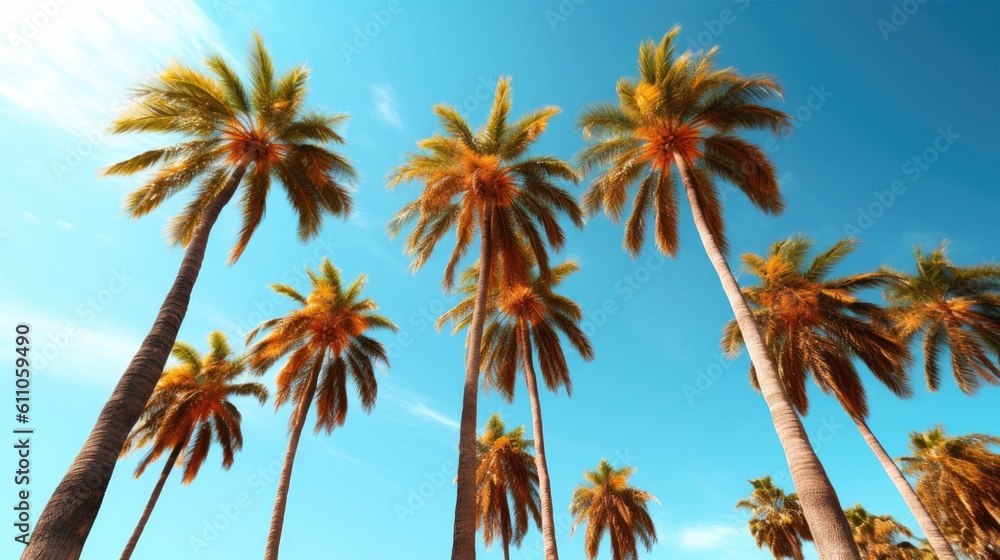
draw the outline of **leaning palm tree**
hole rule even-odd
[[[499,414],[494,413],[488,421],[483,434],[477,442],[478,467],[476,476],[477,500],[477,511],[476,526],[482,529],[484,541],[488,548],[495,539],[499,539],[503,550],[505,560],[510,559],[510,544],[520,546],[532,520],[539,526],[541,522],[538,484],[539,478],[534,459],[529,451],[532,446],[531,441],[525,439],[523,425],[508,432]]]
[[[753,487],[750,497],[737,502],[736,508],[748,510],[751,514],[751,518],[748,522],[748,527],[759,549],[767,547],[776,560],[791,558],[795,560],[804,560],[802,542],[813,540],[796,493],[786,494],[784,490],[774,485],[769,475],[765,477],[747,480]]]
[[[803,415],[808,411],[807,380],[811,377],[823,392],[834,395],[851,418],[893,482],[942,560],[957,560],[946,538],[898,466],[892,459],[867,424],[869,409],[865,388],[853,360],[858,358],[893,394],[908,398],[912,393],[906,371],[910,358],[905,344],[895,334],[885,309],[860,298],[859,291],[887,286],[894,277],[884,272],[864,273],[830,279],[833,268],[856,249],[857,243],[853,238],[842,240],[811,258],[807,258],[813,243],[805,237],[797,236],[774,243],[766,255],[746,254],[743,259],[747,272],[760,279],[761,284],[742,290],[751,306],[792,404]],[[724,351],[734,357],[744,345],[740,326],[732,320],[725,326],[722,343]],[[751,366],[751,383],[759,389],[756,370]]]
[[[940,356],[946,348],[951,356],[951,368],[956,382],[962,391],[971,396],[982,383],[1000,384],[1000,264],[992,263],[963,267],[953,264],[946,254],[944,243],[937,249],[926,255],[919,247],[915,249],[916,273],[912,275],[890,271],[898,280],[885,290],[885,297],[890,304],[894,321],[901,335],[908,341],[923,337],[922,345],[927,386],[932,391],[937,391],[940,385]]]
[[[243,382],[239,379],[246,369],[243,357],[235,357],[223,332],[215,331],[209,335],[209,353],[202,357],[194,347],[182,342],[175,343],[172,354],[180,363],[164,370],[138,423],[126,440],[121,453],[122,457],[148,445],[150,449],[137,466],[134,475],[137,479],[149,465],[165,453],[169,454],[149,500],[121,557],[125,560],[131,557],[172,469],[183,464],[183,484],[188,484],[196,477],[210,450],[213,439],[218,443],[222,453],[222,467],[227,470],[232,466],[236,452],[242,448],[241,413],[229,399],[234,396],[252,396],[262,405],[269,395],[266,386],[255,382]]]
[[[1000,438],[984,434],[949,437],[942,427],[938,426],[923,433],[911,432],[909,447],[912,455],[900,459],[904,472],[916,478],[916,491],[944,531],[961,552],[976,558],[1000,558],[1000,486],[1000,456],[990,446],[1000,446]]]
[[[579,524],[587,524],[584,540],[585,553],[587,560],[595,560],[605,532],[609,535],[613,560],[638,560],[638,546],[640,542],[649,552],[657,540],[655,528],[648,510],[648,502],[657,500],[652,494],[629,485],[628,480],[635,472],[635,468],[630,466],[616,468],[603,458],[595,471],[585,471],[584,476],[588,484],[578,486],[573,493],[570,512],[574,518],[571,535]]]
[[[262,374],[284,357],[289,357],[276,375],[276,408],[291,401],[296,406],[289,422],[290,436],[279,480],[266,547],[265,560],[277,560],[293,465],[301,434],[309,411],[315,401],[316,417],[315,434],[324,429],[328,435],[335,428],[344,424],[348,410],[347,380],[353,383],[364,411],[369,412],[374,407],[377,395],[376,366],[389,366],[385,346],[365,333],[378,330],[396,332],[397,327],[392,321],[376,313],[377,305],[371,298],[361,298],[367,280],[363,274],[346,287],[342,283],[339,270],[325,258],[316,273],[307,269],[313,290],[306,297],[287,284],[272,284],[275,292],[291,299],[300,306],[284,316],[265,321],[247,335],[247,344],[251,344],[259,333],[265,333],[248,351],[250,369],[257,374]]]
[[[472,560],[475,556],[475,457],[477,398],[481,360],[481,345],[487,296],[494,285],[512,285],[525,280],[531,259],[548,275],[547,247],[559,250],[564,241],[564,232],[556,217],[562,211],[578,226],[582,226],[582,216],[573,198],[553,181],[577,181],[577,175],[570,165],[555,157],[525,155],[560,109],[551,106],[529,113],[513,123],[508,122],[511,105],[510,79],[501,77],[487,122],[478,132],[473,132],[463,117],[451,106],[439,105],[433,107],[444,131],[418,143],[421,153],[411,154],[391,173],[388,188],[413,180],[425,186],[416,200],[405,205],[389,224],[389,233],[395,237],[409,223],[416,222],[406,240],[406,248],[414,257],[412,267],[419,270],[445,235],[454,229],[457,241],[445,269],[443,285],[446,290],[453,288],[455,271],[478,234],[481,275],[474,302],[466,347],[465,376],[460,424],[456,503],[452,560]]]
[[[924,557],[924,553],[912,543],[903,539],[913,539],[914,535],[911,530],[888,515],[877,516],[870,513],[858,503],[851,508],[845,510],[845,514],[854,531],[855,541],[863,560],[917,560]]]
[[[104,175],[125,175],[153,171],[146,183],[126,197],[125,210],[132,219],[147,215],[172,196],[196,183],[192,198],[166,230],[172,243],[185,248],[180,268],[150,330],[107,401],[89,437],[42,512],[23,559],[78,558],[100,507],[122,445],[138,419],[165,365],[186,311],[205,253],[210,233],[221,211],[243,185],[239,205],[243,223],[229,258],[230,264],[240,257],[264,216],[267,196],[273,180],[282,186],[298,219],[298,236],[303,243],[319,234],[324,215],[347,216],[351,209],[350,193],[338,180],[351,180],[356,175],[346,159],[325,147],[330,143],[344,143],[336,130],[347,118],[343,115],[329,115],[305,110],[308,69],[300,65],[278,78],[260,36],[255,34],[249,53],[250,82],[247,86],[218,54],[207,59],[208,74],[174,61],[163,72],[137,89],[132,103],[110,127],[114,133],[157,132],[182,142],[146,152],[105,169]]]
[[[782,385],[763,338],[726,259],[727,245],[717,181],[730,182],[764,213],[778,214],[784,206],[774,168],[765,151],[735,134],[745,130],[764,130],[778,133],[789,130],[789,116],[762,103],[781,96],[781,88],[772,76],[756,74],[744,77],[731,68],[715,68],[716,49],[675,56],[675,40],[681,28],[675,26],[658,45],[651,41],[641,44],[639,55],[639,79],[623,78],[617,84],[618,103],[595,103],[585,109],[579,121],[585,138],[593,141],[578,155],[583,172],[603,169],[580,200],[586,212],[592,215],[602,210],[616,223],[623,214],[630,186],[638,184],[625,227],[623,248],[635,257],[644,244],[648,214],[653,214],[653,236],[658,250],[673,257],[678,249],[679,205],[676,190],[678,179],[688,202],[699,235],[747,341],[749,355],[757,370],[761,389],[818,547],[824,558],[858,559],[852,536],[837,496]]]
[[[569,370],[560,340],[560,332],[586,361],[593,359],[593,349],[587,336],[580,327],[583,312],[574,301],[553,291],[571,274],[579,270],[577,262],[568,260],[552,268],[548,276],[542,276],[536,267],[532,267],[529,283],[510,287],[502,292],[497,288],[491,293],[483,339],[483,354],[484,386],[495,388],[509,403],[513,400],[518,369],[523,371],[531,408],[536,468],[538,472],[542,511],[543,550],[546,560],[558,559],[556,543],[551,490],[547,461],[537,376],[534,365],[534,354],[537,353],[543,380],[547,388],[554,392],[563,386],[569,395],[572,387]],[[456,333],[470,324],[476,289],[479,283],[478,264],[464,271],[457,292],[465,297],[437,321],[438,329],[450,318]]]

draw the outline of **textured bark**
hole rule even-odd
[[[544,556],[545,560],[558,560],[558,555],[556,542],[551,489],[546,457],[541,409],[536,372],[533,366],[530,332],[527,324],[521,323],[518,327],[525,377],[530,404],[535,452],[535,461],[539,479],[539,492],[541,503],[542,532]]]
[[[708,227],[704,214],[689,178],[687,164],[678,154],[675,159],[701,240],[711,262],[717,273],[741,331],[750,357],[755,368],[760,389],[771,415],[774,426],[784,451],[795,490],[800,498],[804,513],[821,560],[860,560],[853,536],[836,493],[809,440],[801,421],[784,390],[757,323],[721,250]]]
[[[476,449],[477,405],[481,359],[482,336],[486,313],[486,305],[492,271],[493,244],[491,239],[492,213],[486,213],[480,223],[480,277],[475,296],[473,313],[466,342],[466,368],[463,392],[463,403],[460,421],[459,454],[457,474],[457,492],[451,560],[474,560],[476,556],[475,542],[476,534],[476,490],[475,479],[477,466]]]
[[[178,444],[173,450],[164,466],[141,517],[122,554],[119,560],[129,560],[133,553],[144,529],[161,493],[165,483],[183,448],[183,444]]]
[[[264,558],[266,560],[277,560],[287,503],[287,499],[295,456],[305,422],[316,391],[319,375],[323,361],[322,354],[316,361],[305,391],[300,401],[297,405],[288,444],[281,471],[273,509]]]
[[[31,539],[22,556],[22,560],[78,560],[98,513],[124,441],[139,418],[157,382],[176,339],[178,331],[186,313],[192,291],[202,265],[210,233],[223,207],[231,200],[247,168],[244,162],[235,171],[222,191],[205,210],[182,260],[179,271],[158,313],[153,325],[107,401],[85,443],[44,508]]]
[[[938,526],[898,466],[892,459],[872,432],[864,420],[852,417],[862,435],[897,488],[931,546],[939,560],[958,560],[957,556]]]

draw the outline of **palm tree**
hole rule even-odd
[[[235,357],[222,331],[214,331],[209,336],[209,353],[202,357],[192,346],[182,342],[175,343],[172,354],[180,363],[164,371],[138,423],[126,440],[121,453],[122,458],[138,448],[149,445],[150,449],[137,466],[134,476],[138,478],[148,466],[166,452],[169,454],[151,496],[121,557],[127,560],[132,554],[173,467],[180,464],[184,467],[182,484],[188,484],[195,478],[207,456],[214,438],[222,452],[222,467],[227,470],[232,466],[236,452],[242,448],[241,413],[229,399],[233,396],[253,396],[263,405],[269,393],[264,385],[254,382],[239,382],[245,368],[243,357]]]
[[[374,407],[378,391],[375,370],[378,365],[389,366],[385,346],[365,333],[377,330],[397,331],[396,324],[376,313],[377,305],[372,299],[360,297],[367,281],[363,274],[345,288],[341,280],[339,270],[325,258],[316,273],[307,269],[312,286],[312,292],[306,297],[287,284],[272,284],[274,291],[293,300],[300,306],[282,317],[267,320],[246,335],[248,345],[261,333],[267,333],[248,350],[250,369],[257,374],[262,374],[284,357],[289,357],[277,374],[276,407],[292,401],[296,408],[289,421],[290,436],[279,480],[266,547],[265,560],[277,560],[294,458],[306,419],[314,400],[316,407],[315,434],[324,429],[329,436],[335,427],[343,425],[348,411],[347,381],[352,381],[363,409],[368,413]]]
[[[545,386],[554,392],[563,386],[570,395],[572,386],[568,367],[559,336],[560,331],[585,360],[593,360],[593,351],[588,338],[579,325],[582,318],[581,308],[573,301],[552,291],[571,274],[580,270],[576,261],[568,260],[551,269],[547,278],[536,267],[532,267],[530,283],[512,287],[501,293],[498,287],[491,293],[483,339],[483,354],[484,386],[495,388],[510,403],[513,399],[518,368],[523,370],[531,407],[536,469],[538,473],[542,510],[543,549],[547,560],[557,559],[551,488],[547,465],[541,407],[533,354],[537,352]],[[465,298],[436,322],[439,329],[450,318],[456,333],[469,324],[479,281],[478,266],[474,265],[464,272],[457,290]]]
[[[1000,445],[1000,438],[984,434],[948,437],[942,426],[923,432],[911,432],[909,446],[912,455],[900,459],[905,473],[916,478],[916,491],[940,526],[962,553],[977,558],[1000,558],[1000,550],[995,543],[1000,543],[1000,455],[991,450],[991,446]]]
[[[499,414],[494,413],[490,418],[477,444],[478,467],[476,476],[477,500],[476,529],[483,528],[483,540],[489,547],[495,539],[500,538],[505,560],[509,560],[511,543],[520,546],[532,519],[538,527],[541,522],[538,485],[539,477],[530,450],[532,443],[524,438],[524,427],[520,426],[508,432]]]
[[[949,351],[954,378],[962,391],[970,395],[978,389],[982,381],[992,384],[1000,383],[1000,298],[1000,265],[993,263],[964,267],[954,265],[945,253],[946,243],[926,255],[919,247],[915,249],[916,273],[911,275],[889,270],[898,280],[885,290],[885,297],[891,305],[892,316],[901,335],[908,341],[921,337],[927,386],[932,391],[937,391],[940,385],[940,356],[945,347]]]
[[[570,512],[574,519],[571,529],[571,535],[579,524],[587,524],[584,540],[585,554],[588,560],[594,560],[597,556],[601,541],[605,533],[609,535],[613,560],[637,560],[640,542],[649,552],[657,540],[655,528],[648,510],[648,502],[657,500],[652,494],[629,485],[628,480],[635,472],[635,468],[630,466],[616,468],[603,458],[595,471],[585,471],[584,476],[588,484],[578,486],[573,493]]]
[[[863,273],[839,278],[829,278],[833,268],[857,248],[853,238],[839,241],[826,250],[806,260],[813,243],[805,237],[797,236],[773,244],[766,256],[747,254],[743,256],[746,270],[761,280],[760,285],[744,289],[743,294],[753,309],[792,405],[803,415],[808,411],[807,380],[810,376],[824,392],[834,395],[854,422],[907,504],[941,560],[958,560],[945,537],[903,474],[868,426],[869,408],[864,385],[853,362],[855,358],[863,362],[881,383],[898,396],[908,397],[912,395],[906,371],[910,358],[905,344],[894,334],[886,309],[860,299],[858,292],[870,288],[887,286],[894,277],[884,272]],[[742,332],[735,321],[730,321],[723,331],[723,349],[732,357],[743,347]],[[751,384],[759,388],[756,371],[751,367]]]
[[[748,523],[749,529],[760,550],[766,545],[776,559],[789,558],[796,560],[803,560],[802,541],[811,541],[812,537],[797,494],[785,494],[784,490],[774,485],[769,475],[765,477],[747,480],[753,487],[750,497],[737,502],[736,508],[748,510],[752,516]]]
[[[240,207],[242,226],[228,262],[232,263],[242,254],[265,213],[265,201],[273,179],[283,187],[298,218],[298,235],[303,242],[317,236],[325,214],[347,216],[351,209],[350,193],[337,180],[354,178],[354,170],[342,156],[324,147],[329,143],[344,143],[335,130],[347,119],[345,115],[326,115],[304,109],[309,70],[301,65],[276,78],[272,61],[257,33],[249,52],[250,83],[248,88],[218,54],[209,57],[206,63],[211,75],[172,61],[163,72],[137,89],[133,104],[110,126],[114,133],[154,132],[183,137],[183,142],[147,152],[104,169],[104,175],[127,175],[153,170],[152,179],[126,197],[126,212],[135,219],[154,211],[164,201],[198,181],[193,198],[167,228],[170,240],[185,249],[180,268],[150,330],[107,401],[90,435],[43,511],[22,559],[78,558],[98,512],[122,445],[142,412],[163,369],[185,315],[192,290],[200,270],[210,232],[224,206],[243,185]]]
[[[446,233],[454,229],[457,241],[445,269],[443,285],[446,290],[453,288],[455,270],[478,234],[482,281],[478,284],[466,346],[466,365],[460,426],[457,489],[452,560],[471,560],[475,558],[475,493],[477,402],[483,329],[487,297],[493,285],[512,285],[525,279],[532,258],[546,275],[549,269],[546,245],[556,251],[564,244],[564,231],[556,219],[559,212],[567,214],[575,225],[582,227],[582,214],[571,196],[553,183],[556,179],[577,182],[577,175],[570,165],[555,157],[525,155],[560,109],[548,107],[529,113],[512,124],[507,121],[511,107],[510,79],[500,78],[487,123],[475,134],[462,116],[450,105],[438,105],[433,108],[445,132],[418,142],[421,153],[411,154],[390,176],[388,187],[415,180],[425,186],[416,200],[405,205],[389,224],[389,233],[395,237],[409,222],[416,222],[406,241],[407,251],[414,256],[413,269],[421,268]],[[526,243],[531,255],[521,250]]]
[[[603,168],[580,202],[591,216],[602,209],[616,223],[623,213],[630,185],[639,183],[626,225],[623,246],[633,256],[638,254],[644,242],[648,214],[654,214],[654,237],[658,250],[673,257],[678,249],[679,206],[675,190],[675,170],[688,201],[700,238],[747,341],[749,355],[757,370],[761,388],[819,550],[824,558],[858,559],[852,536],[837,496],[782,385],[763,338],[726,259],[727,242],[716,181],[727,181],[743,192],[756,207],[769,214],[780,213],[784,207],[774,167],[763,150],[734,134],[742,130],[765,130],[775,132],[789,130],[789,115],[761,103],[782,96],[779,84],[769,75],[740,76],[734,68],[716,69],[714,63],[717,49],[674,56],[675,39],[681,28],[675,26],[658,45],[651,41],[641,44],[639,55],[639,79],[623,78],[617,84],[618,103],[596,103],[585,109],[579,121],[584,137],[593,140],[578,156],[583,172]]]
[[[845,510],[845,514],[854,532],[855,540],[863,560],[916,560],[921,558],[925,555],[919,548],[903,538],[914,538],[912,531],[888,515],[877,516],[870,513],[857,503],[854,507]]]

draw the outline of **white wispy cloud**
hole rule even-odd
[[[373,115],[381,120],[388,125],[398,130],[402,130],[403,126],[401,117],[398,110],[398,104],[395,98],[395,91],[389,86],[380,86],[374,85],[371,87],[373,96]]]
[[[193,0],[104,0],[100,2],[23,2],[6,6],[0,29],[6,39],[0,47],[0,107],[14,117],[48,124],[84,137],[102,129],[135,84],[162,67],[171,58],[199,63],[207,51],[221,51],[215,26]],[[42,4],[50,7],[47,13]]]
[[[33,214],[29,212],[23,210],[22,215],[25,221],[31,223],[37,223],[38,221],[37,217]]]
[[[730,560],[768,557],[758,549],[744,524],[737,525],[730,523],[711,521],[672,527],[665,527],[661,534],[661,543],[665,546],[692,556]]]
[[[407,414],[422,421],[446,427],[452,430],[458,430],[459,424],[456,420],[426,404],[422,397],[412,392],[384,383],[381,389],[380,397],[388,401],[393,406],[397,407]]]
[[[71,230],[75,229],[75,227],[72,223],[64,221],[57,221],[57,226],[65,230]]]

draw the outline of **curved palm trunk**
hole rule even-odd
[[[553,513],[551,489],[546,457],[542,420],[541,408],[536,374],[533,365],[530,334],[527,324],[521,323],[518,327],[525,377],[529,395],[535,451],[535,462],[539,480],[539,492],[541,503],[543,546],[545,560],[558,560]]]
[[[133,553],[140,537],[157,502],[165,483],[183,448],[183,444],[178,444],[169,456],[140,519],[119,560],[129,560]]]
[[[139,418],[157,382],[176,339],[178,331],[186,313],[192,291],[200,270],[211,231],[223,207],[231,200],[248,166],[244,161],[235,170],[223,189],[205,210],[182,260],[179,271],[159,311],[152,327],[117,384],[85,443],[44,508],[31,539],[22,556],[22,560],[77,560],[98,513],[124,441]]]
[[[475,296],[473,313],[466,342],[466,367],[460,428],[458,469],[457,474],[457,492],[451,560],[474,560],[476,556],[475,544],[476,530],[476,494],[475,477],[477,465],[476,446],[477,403],[481,357],[482,336],[486,312],[486,303],[492,271],[493,244],[491,236],[492,208],[482,219],[480,225],[481,240],[480,245],[480,277]]]
[[[292,428],[281,471],[272,514],[264,558],[266,560],[277,560],[286,508],[292,470],[297,449],[300,439],[315,393],[318,382],[318,378],[323,361],[323,355],[320,355],[310,376],[306,390],[296,408]]]
[[[503,548],[504,558],[504,560],[510,560],[510,545],[508,541],[504,541],[502,544]]]
[[[710,260],[718,275],[743,336],[748,352],[756,371],[760,389],[771,415],[776,431],[785,453],[794,487],[798,494],[821,560],[860,560],[851,531],[836,493],[810,442],[799,417],[792,406],[784,390],[757,323],[721,250],[709,229],[699,201],[689,178],[687,164],[679,154],[673,159],[679,170],[699,235]]]
[[[938,526],[898,466],[887,453],[877,438],[863,419],[851,417],[867,443],[875,454],[900,493],[934,551],[939,560],[959,560]]]

